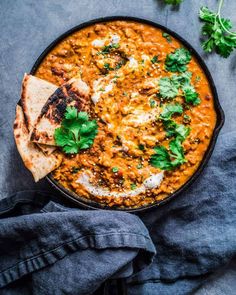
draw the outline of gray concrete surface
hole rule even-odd
[[[12,124],[14,119],[15,105],[19,99],[21,83],[24,72],[28,72],[36,59],[46,46],[62,33],[72,27],[82,22],[95,18],[114,15],[126,15],[144,18],[157,22],[168,27],[183,36],[201,54],[210,70],[216,84],[220,100],[226,116],[226,121],[222,133],[234,130],[236,126],[235,120],[236,104],[235,84],[236,80],[236,51],[229,59],[224,59],[214,54],[208,56],[203,53],[200,44],[200,24],[197,14],[201,5],[206,5],[216,10],[217,0],[187,0],[177,9],[163,4],[163,0],[54,0],[0,0],[0,87],[1,91],[0,98],[0,199],[20,190],[35,189],[53,190],[44,179],[35,185],[30,174],[24,167],[15,146],[12,131]],[[224,15],[232,19],[236,27],[236,0],[227,0],[223,10]],[[235,284],[236,291],[235,272],[233,276],[227,276],[227,280]],[[209,292],[203,290],[201,294],[217,294],[212,288]],[[219,294],[234,294],[222,291]],[[214,279],[211,287],[214,288]]]

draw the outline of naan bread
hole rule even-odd
[[[16,116],[14,124],[14,135],[17,148],[26,167],[30,170],[33,175],[34,179],[36,182],[40,179],[44,177],[59,166],[62,160],[62,156],[56,153],[47,156],[39,149],[37,145],[29,141],[29,133],[26,125],[23,111],[21,106],[17,105],[16,110]]]
[[[21,103],[25,117],[27,127],[30,133],[31,132],[42,109],[44,105],[50,96],[55,92],[58,87],[55,85],[46,81],[31,75],[25,74],[22,84],[21,99]],[[40,149],[47,155],[51,154],[56,148],[48,146],[39,144]]]
[[[89,94],[90,90],[87,84],[80,79],[74,78],[69,81],[57,89],[50,97],[47,101],[42,110],[32,131],[30,140],[37,143],[48,145],[55,145],[54,134],[56,128],[60,127],[61,122],[64,116],[65,111],[67,106],[73,106],[77,107],[81,111],[89,111],[90,107],[89,108],[90,103]]]

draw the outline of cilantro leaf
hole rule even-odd
[[[172,153],[171,152],[171,157],[175,159],[172,162],[172,167],[174,168],[186,162],[186,160],[184,156],[184,152],[183,148],[181,144],[181,140],[177,137],[177,138],[171,141],[169,145],[170,150]]]
[[[106,71],[110,71],[114,70],[110,65],[109,63],[105,63],[104,65],[104,69],[108,70]]]
[[[226,58],[233,52],[236,47],[236,32],[231,32],[232,24],[230,20],[222,18],[220,14],[223,3],[223,0],[221,0],[219,4],[219,8],[217,13],[211,11],[206,7],[201,7],[199,13],[199,17],[204,23],[202,30],[202,35],[206,38],[202,45],[203,50],[210,53],[214,51],[224,58]]]
[[[176,72],[185,72],[187,69],[187,65],[190,61],[191,59],[191,55],[189,51],[187,49],[183,48],[179,48],[174,51],[174,52],[167,55],[165,62],[165,68],[167,71]]]
[[[150,164],[153,166],[162,170],[172,170],[177,167],[186,162],[186,161],[183,148],[181,144],[181,139],[177,137],[169,143],[169,145],[170,153],[165,146],[158,146],[154,148],[155,153],[151,156],[150,160]]]
[[[169,137],[179,137],[183,142],[187,136],[188,136],[190,132],[190,128],[185,126],[182,124],[177,124],[175,121],[171,120],[167,120],[163,122],[164,128],[166,132],[166,136]]]
[[[178,95],[179,82],[177,80],[167,77],[162,77],[164,78],[160,78],[159,83],[159,92],[162,98],[168,98],[172,99]]]
[[[80,150],[90,148],[94,141],[94,139],[97,134],[97,124],[96,120],[90,121],[87,112],[80,112],[74,107],[67,106],[66,111],[60,127],[55,130],[54,137],[57,145],[61,147],[64,152],[70,154],[78,153]]]
[[[160,119],[164,120],[168,120],[171,119],[171,116],[176,113],[181,114],[183,112],[183,108],[181,104],[177,103],[173,104],[169,104],[165,105],[162,112],[160,116]]]
[[[151,59],[151,63],[154,64],[158,62],[158,56],[157,55],[155,56]]]
[[[162,170],[171,170],[172,168],[170,156],[167,149],[163,146],[158,146],[154,148],[155,154],[152,155],[150,159],[150,164],[154,167],[158,168]]]
[[[107,45],[102,47],[102,49],[99,53],[98,51],[98,55],[101,54],[105,55],[110,53],[113,49],[116,49],[120,47],[119,43],[112,43],[114,44]]]
[[[171,37],[168,33],[164,32],[163,31],[162,36],[168,41],[166,42],[171,43],[172,42],[172,38]]]
[[[191,104],[195,106],[199,104],[200,104],[201,101],[198,94],[195,90],[194,87],[189,84],[190,85],[184,85],[184,87],[182,88],[184,96],[186,103],[187,103]]]

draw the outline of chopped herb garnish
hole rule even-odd
[[[191,120],[190,116],[189,116],[185,114],[184,113],[183,122],[184,124],[188,124],[192,121]]]
[[[112,44],[108,45],[107,45],[101,48],[103,49],[99,52],[98,51],[98,55],[101,54],[105,55],[110,53],[113,49],[116,49],[120,47],[121,46],[117,43]]]
[[[64,152],[70,154],[78,153],[80,150],[87,149],[91,147],[98,132],[98,128],[96,120],[89,120],[88,114],[85,112],[80,112],[74,107],[67,106],[66,111],[60,127],[55,130],[54,136],[56,144],[61,147]]]
[[[191,59],[191,55],[189,51],[187,49],[183,48],[179,48],[174,51],[174,52],[167,55],[165,62],[165,68],[167,71],[176,72],[185,72],[187,69],[187,65],[190,61]]]
[[[186,102],[187,103],[191,104],[195,106],[199,104],[200,104],[201,101],[197,92],[195,91],[194,87],[189,84],[190,85],[187,85],[183,86],[182,91],[183,89],[184,98]]]
[[[120,170],[116,167],[113,167],[112,170],[113,173],[116,173]]]
[[[182,114],[183,110],[183,108],[181,104],[177,103],[174,104],[169,104],[165,105],[162,112],[160,116],[160,119],[165,120],[170,120],[172,115],[177,114],[175,113]]]
[[[188,136],[190,132],[190,128],[185,126],[181,124],[177,124],[175,121],[171,120],[166,120],[168,121],[164,121],[163,124],[166,132],[166,136],[169,137],[180,137],[182,141]]]
[[[151,99],[149,103],[150,103],[150,107],[153,108],[156,106],[156,101]]]
[[[80,169],[79,167],[72,167],[71,172],[72,174],[76,174]]]
[[[151,60],[152,63],[154,64],[158,62],[158,56],[156,56],[158,55],[154,56]]]
[[[139,143],[138,148],[143,151],[145,150],[145,145],[141,144],[140,145]]]
[[[160,78],[159,83],[159,92],[161,97],[165,99],[168,98],[172,99],[178,95],[179,82],[174,80],[174,79],[167,77],[162,77],[164,78]]]
[[[168,33],[164,32],[163,32],[162,36],[170,43],[172,42],[172,38],[171,37]]]
[[[182,146],[182,142],[181,138],[178,137],[174,139],[169,143],[169,147],[170,151],[168,151],[166,147],[162,146],[158,146],[154,148],[155,153],[151,156],[150,160],[150,164],[153,166],[162,170],[172,170],[177,167],[186,162],[186,160],[184,156],[184,151]]]
[[[134,183],[133,182],[130,186],[131,190],[133,190],[137,188],[137,185]]]
[[[106,90],[104,88],[100,88],[99,91],[104,92]]]
[[[105,63],[104,66],[104,68],[108,71],[114,70],[115,69],[111,68],[109,63]]]
[[[119,62],[118,63],[115,67],[116,70],[120,69],[122,66],[123,65],[125,64],[125,61],[123,60]]]
[[[142,163],[140,163],[137,165],[137,169],[141,169],[143,167]]]

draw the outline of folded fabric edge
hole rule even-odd
[[[62,259],[71,253],[89,248],[100,250],[115,248],[129,248],[133,249],[138,252],[135,260],[139,261],[141,256],[142,262],[137,264],[136,272],[140,271],[151,263],[155,254],[155,249],[153,244],[150,238],[143,235],[124,232],[126,233],[118,232],[120,233],[95,234],[83,236],[73,240],[67,242],[48,251],[35,256],[31,257],[26,260],[20,262],[7,269],[3,270],[0,274],[0,288],[1,288],[19,279],[25,275],[29,274],[42,268],[53,264]]]

